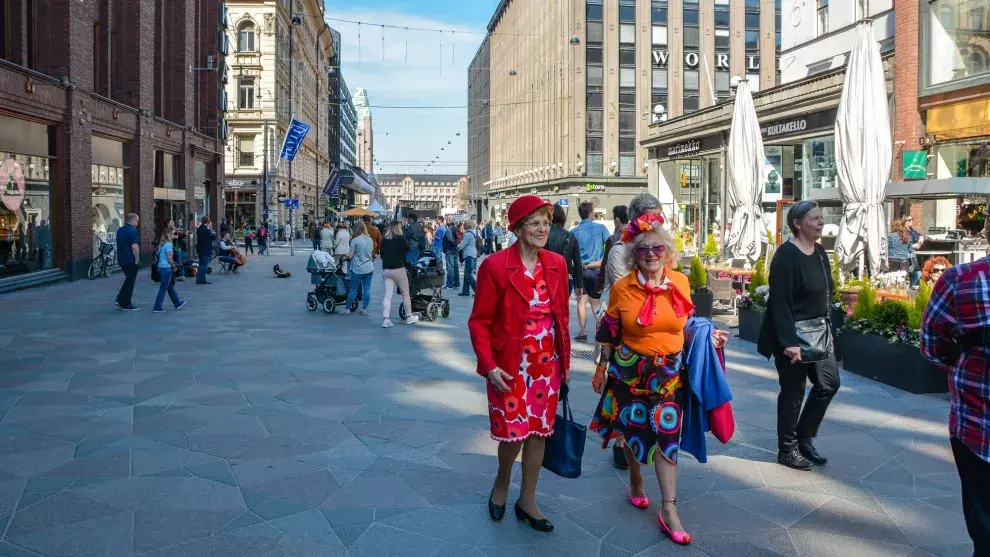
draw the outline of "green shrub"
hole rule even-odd
[[[841,303],[841,294],[839,290],[842,286],[840,263],[837,253],[833,251],[830,262],[831,266],[831,273],[834,286],[832,294],[832,303]]]
[[[872,286],[867,283],[858,288],[857,301],[853,309],[853,313],[852,318],[856,320],[868,320],[872,318],[874,308],[877,304],[876,293]]]
[[[905,302],[905,306],[908,314],[906,323],[911,329],[920,330],[924,310],[920,310],[912,304]]]
[[[678,253],[681,254],[684,252],[685,245],[685,241],[684,237],[682,233],[679,232],[675,234],[675,245]]]
[[[708,275],[700,257],[696,255],[692,258],[689,273],[689,282],[693,292],[702,292],[707,290]]]
[[[886,329],[894,329],[907,323],[909,318],[908,311],[908,306],[903,301],[891,299],[885,299],[874,306],[872,313],[871,319],[873,326]],[[859,294],[862,295],[862,289]]]
[[[702,249],[701,254],[702,257],[707,260],[714,260],[718,258],[719,254],[719,247],[714,235],[710,233],[707,237],[706,241]]]
[[[923,313],[928,304],[932,294],[932,286],[923,281],[919,285],[919,286],[913,301],[914,308],[919,310]]]
[[[766,243],[771,246],[775,244],[776,240],[774,235],[770,229],[766,229]]]
[[[751,278],[751,282],[747,286],[747,292],[752,296],[756,289],[760,287],[768,284],[765,262],[765,257],[761,256],[756,262],[754,266],[754,273]]]

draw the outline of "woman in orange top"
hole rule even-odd
[[[644,215],[631,222],[622,237],[632,273],[613,284],[608,301],[608,307],[597,332],[597,341],[602,344],[602,358],[593,382],[594,389],[603,394],[590,427],[606,440],[623,437],[630,476],[629,498],[632,505],[642,509],[650,507],[641,470],[642,465],[654,464],[662,493],[662,505],[658,520],[662,531],[678,544],[689,544],[692,538],[683,530],[676,508],[677,460],[681,420],[683,328],[694,308],[690,300],[690,287],[686,276],[669,268],[669,257],[675,249],[673,238],[662,227],[663,217]]]

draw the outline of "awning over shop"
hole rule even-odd
[[[887,187],[887,198],[935,199],[942,198],[986,196],[990,193],[990,178],[983,177],[979,178],[970,178],[955,178],[897,182],[890,182]]]
[[[375,195],[375,187],[369,181],[362,170],[355,168],[345,168],[341,170],[340,185],[356,192],[369,195]]]

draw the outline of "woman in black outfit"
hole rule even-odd
[[[566,220],[566,213],[560,205],[554,205],[552,215],[552,223],[545,248],[564,257],[567,264],[569,277],[569,293],[573,291],[574,286],[582,287],[583,267],[578,242],[573,233],[565,228]]]
[[[823,247],[816,242],[822,237],[823,222],[822,211],[814,201],[800,201],[791,207],[787,215],[787,223],[793,234],[792,238],[780,246],[771,262],[769,280],[769,300],[758,342],[758,352],[768,358],[773,354],[781,389],[778,399],[778,463],[799,470],[809,470],[815,465],[824,465],[828,460],[820,455],[812,443],[829,405],[840,385],[838,367],[831,342],[826,359],[814,362],[803,361],[795,322],[828,317],[831,293],[833,288],[829,260]],[[802,412],[806,383],[809,378],[813,387]],[[830,323],[827,328],[829,339],[833,339]]]

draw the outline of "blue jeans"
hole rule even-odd
[[[455,253],[445,253],[446,287],[451,288],[455,288],[459,287],[459,266],[458,255]]]
[[[472,290],[476,292],[476,282],[473,274],[476,258],[469,256],[464,258],[464,279],[463,288],[461,294],[466,295],[470,294]]]
[[[259,255],[263,255],[264,254],[266,249],[267,239],[263,239],[259,238],[258,241],[258,251]]]
[[[350,286],[346,303],[344,308],[349,309],[352,305],[357,295],[359,285],[363,291],[362,310],[367,310],[370,303],[370,292],[373,273],[362,274],[350,273]]]
[[[218,256],[218,261],[228,264],[232,266],[231,271],[235,270],[240,266],[236,262],[235,258],[228,256]]]
[[[162,310],[166,291],[174,307],[177,307],[183,303],[179,298],[172,282],[172,277],[173,273],[171,267],[163,268],[159,267],[158,269],[160,276],[160,285],[153,310]]]
[[[207,282],[208,270],[209,265],[212,259],[212,253],[208,252],[204,253],[202,251],[199,255],[199,266],[197,270],[196,281],[197,284],[202,284]]]

